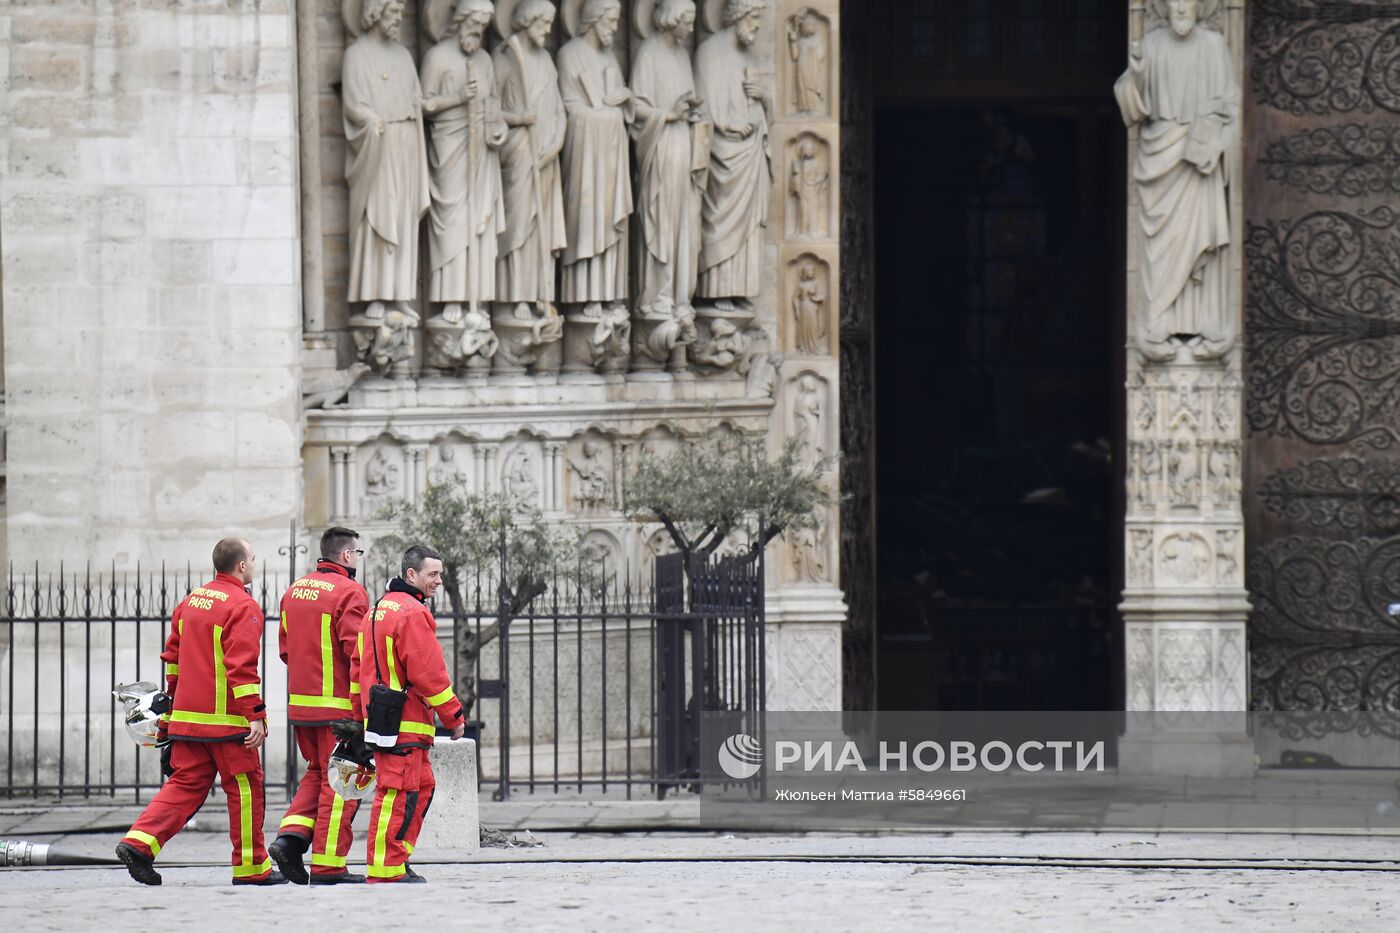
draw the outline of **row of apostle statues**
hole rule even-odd
[[[406,375],[415,357],[418,330],[424,334],[424,365],[438,372],[530,374],[680,370],[697,364],[716,372],[743,366],[742,339],[762,287],[762,248],[773,176],[769,140],[771,110],[751,48],[761,28],[767,0],[724,0],[720,30],[689,52],[697,15],[693,0],[658,0],[637,24],[644,38],[632,56],[630,81],[612,48],[623,22],[621,0],[565,2],[564,25],[572,37],[553,58],[547,46],[558,10],[549,0],[454,0],[440,40],[425,53],[420,70],[400,39],[404,0],[362,0],[358,32],[343,58],[342,90],[349,204],[350,325],[361,359],[381,375]],[[419,317],[419,224],[427,218],[427,323]],[[489,53],[484,42],[493,23],[504,39]]]

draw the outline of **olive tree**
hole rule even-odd
[[[732,535],[746,535],[750,554],[762,549],[783,532],[815,527],[832,498],[825,480],[835,459],[828,455],[814,455],[802,441],[790,438],[773,457],[763,436],[741,435],[712,427],[699,437],[684,439],[667,454],[644,453],[624,487],[626,512],[636,521],[660,521],[683,558],[687,576],[693,561],[709,559]]]
[[[375,517],[395,522],[395,530],[374,541],[371,566],[388,577],[398,573],[400,556],[410,544],[425,543],[443,555],[443,587],[454,615],[459,675],[454,689],[469,712],[477,699],[475,672],[479,652],[501,635],[501,626],[524,611],[556,581],[591,588],[598,584],[591,556],[579,535],[549,524],[538,507],[525,504],[499,493],[470,493],[464,476],[458,475],[449,481],[432,483],[418,500],[396,500],[385,505]],[[467,598],[479,584],[482,600],[496,604],[493,621],[479,626],[467,616]]]

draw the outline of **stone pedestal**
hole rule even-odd
[[[431,806],[427,813],[415,852],[429,860],[478,848],[480,827],[477,776],[477,747],[474,741],[467,739],[455,741],[445,738],[436,738],[430,758],[436,784]]]

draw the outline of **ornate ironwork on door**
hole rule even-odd
[[[1265,710],[1332,711],[1336,718],[1312,720],[1311,732],[1355,727],[1354,711],[1400,710],[1400,622],[1388,610],[1400,600],[1400,215],[1389,206],[1400,192],[1400,130],[1393,124],[1400,107],[1400,4],[1365,0],[1257,0],[1250,5],[1246,178],[1245,314],[1249,466],[1246,474],[1247,582],[1255,608],[1250,622],[1253,707]]]

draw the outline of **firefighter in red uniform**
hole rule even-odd
[[[173,708],[162,723],[162,739],[169,739],[168,779],[115,850],[135,881],[153,886],[162,883],[152,864],[162,847],[184,826],[206,800],[217,775],[227,796],[232,847],[233,885],[283,885],[287,880],[272,868],[263,838],[264,784],[259,751],[267,735],[265,706],[260,695],[259,662],[264,624],[263,610],[244,588],[253,581],[255,554],[248,541],[225,537],[213,549],[214,580],[193,590],[176,608],[162,658]]]
[[[376,789],[367,841],[367,870],[369,883],[400,882],[421,883],[425,880],[407,865],[432,799],[435,783],[428,756],[435,736],[434,713],[458,740],[465,732],[465,711],[454,693],[442,649],[436,637],[436,622],[425,601],[433,597],[442,583],[442,561],[439,553],[420,544],[406,550],[401,565],[402,575],[394,579],[362,627],[350,675],[361,687],[354,698],[356,718],[363,718],[375,683],[407,692],[396,741],[391,747],[375,747]]]
[[[338,741],[330,726],[337,721],[353,720],[351,694],[359,689],[350,676],[350,665],[360,627],[368,611],[367,593],[354,577],[361,553],[357,531],[335,526],[322,535],[317,569],[294,582],[281,599],[279,647],[281,657],[288,667],[289,700],[288,717],[307,767],[269,851],[284,875],[295,884],[364,883],[364,876],[347,872],[346,861],[352,837],[351,824],[360,801],[343,799],[332,790],[327,779],[326,763]],[[309,878],[301,857],[310,846],[312,871]]]

